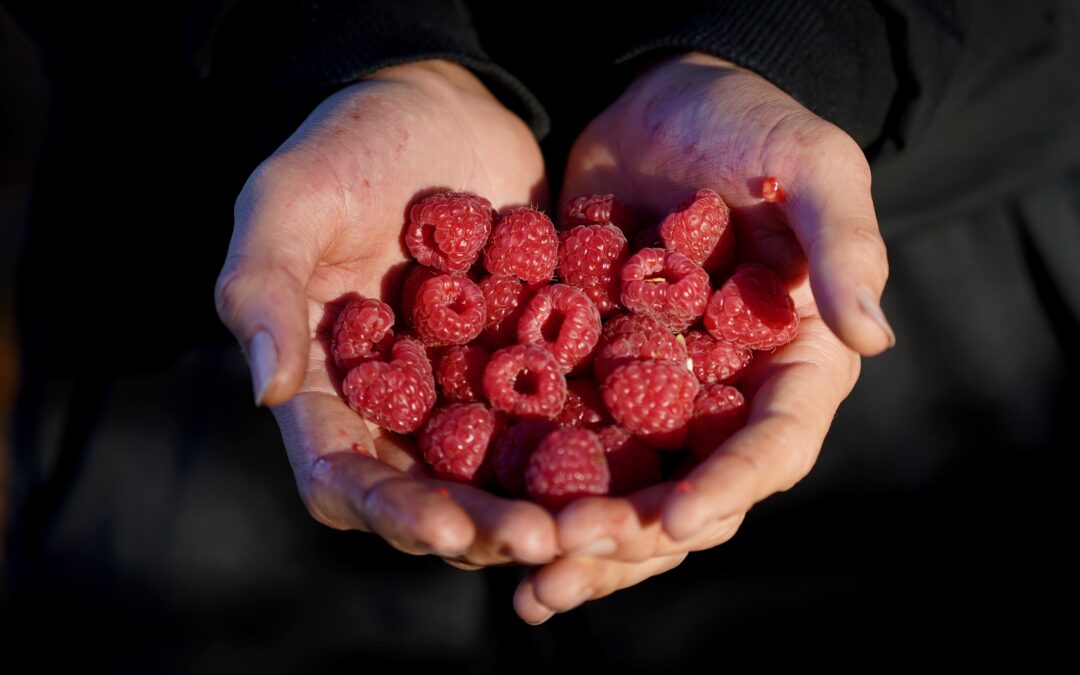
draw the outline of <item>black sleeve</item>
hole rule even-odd
[[[739,0],[720,0],[680,3],[676,0],[672,18],[639,33],[638,42],[616,58],[617,62],[628,64],[663,50],[701,51],[723,58],[761,74],[816,113],[843,128],[865,147],[880,138],[888,118],[898,116],[918,98],[921,104],[933,105],[956,64],[962,35],[953,2],[909,0],[870,2],[866,0],[805,0],[777,3],[747,2]]]
[[[538,137],[546,134],[550,125],[545,109],[520,80],[492,59],[481,45],[468,8],[462,0],[338,0],[270,2],[247,0],[234,7],[219,34],[215,50],[221,54],[216,69],[254,80],[252,84],[274,90],[313,89],[331,90],[385,67],[420,60],[439,58],[454,61],[472,70],[506,106],[523,118]]]

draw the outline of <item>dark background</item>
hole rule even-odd
[[[856,662],[865,649],[878,661],[923,660],[937,649],[954,656],[1043,658],[1065,646],[1068,632],[1049,617],[1072,607],[1074,558],[1067,550],[1074,534],[1067,481],[1075,451],[1080,300],[1080,185],[1076,55],[1031,53],[1027,65],[982,63],[996,74],[957,92],[915,142],[875,156],[875,199],[890,251],[892,277],[883,303],[898,335],[897,348],[865,363],[861,381],[840,411],[814,473],[795,489],[756,507],[732,543],[691,557],[677,570],[533,628],[518,621],[509,604],[519,569],[460,572],[433,559],[405,557],[371,535],[334,532],[312,521],[301,506],[272,416],[251,406],[247,366],[213,313],[212,286],[228,240],[232,200],[269,138],[245,131],[236,92],[207,89],[120,50],[97,55],[126,63],[123,78],[98,70],[53,72],[8,15],[0,11],[0,410],[2,424],[0,525],[5,525],[1,656],[124,672],[325,671],[406,664],[480,672],[597,664],[645,673],[703,658],[716,669],[733,660]],[[556,158],[572,134],[558,127],[545,148]],[[17,330],[13,287],[17,258],[21,296]]]

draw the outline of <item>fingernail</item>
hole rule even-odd
[[[878,302],[868,287],[864,286],[860,286],[856,292],[857,301],[862,312],[877,324],[885,334],[888,340],[888,345],[890,348],[896,345],[896,338],[895,334]]]
[[[617,549],[616,543],[613,539],[605,537],[594,541],[578,549],[571,552],[571,555],[599,557],[608,556],[614,553]]]
[[[256,333],[249,343],[249,359],[252,375],[256,406],[261,406],[265,395],[275,373],[277,365],[277,359],[276,348],[272,337],[266,330]]]
[[[528,624],[534,626],[538,626],[546,622],[553,616],[554,616],[554,612],[550,613],[545,618],[535,621],[527,621]]]

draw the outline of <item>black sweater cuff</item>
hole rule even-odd
[[[892,63],[885,21],[870,2],[855,0],[818,0],[814,2],[746,2],[742,0],[718,0],[695,3],[677,22],[649,32],[646,40],[616,59],[625,64],[655,55],[658,50],[698,51],[721,57],[760,74],[817,114],[839,126],[865,146],[880,134],[897,82]]]
[[[420,60],[441,59],[457,62],[473,71],[502,103],[522,118],[539,138],[547,134],[551,123],[542,105],[520,80],[490,58],[480,44],[467,7],[458,0],[323,0],[319,2],[261,2],[257,0],[236,6],[228,19],[229,27],[220,36],[227,52],[229,41],[246,46],[246,54],[230,53],[235,62],[227,70],[240,71],[256,79],[258,85],[273,90],[327,90],[355,81],[382,68]]]

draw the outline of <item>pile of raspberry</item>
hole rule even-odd
[[[411,206],[404,239],[417,264],[406,277],[397,308],[374,299],[354,299],[340,313],[333,328],[332,351],[348,405],[367,420],[395,433],[412,434],[434,475],[533,500],[553,510],[582,495],[624,495],[668,478],[716,448],[746,422],[747,401],[736,386],[759,350],[773,351],[795,338],[800,317],[780,277],[761,264],[735,262],[735,233],[729,208],[717,193],[703,188],[654,226],[644,227],[635,211],[609,195],[584,195],[567,203],[560,232],[543,212],[525,207],[496,214],[488,200],[473,194],[447,192],[430,195]],[[412,329],[393,333],[395,321]]]

